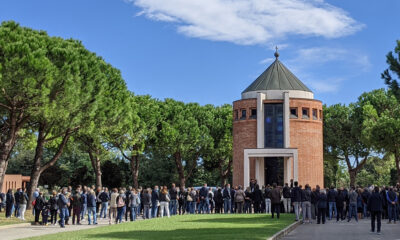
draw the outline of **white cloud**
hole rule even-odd
[[[264,64],[272,63],[275,59],[276,58],[274,58],[266,58],[262,60],[258,63],[265,65]]]
[[[290,35],[317,36],[332,38],[340,37],[351,34],[361,29],[363,25],[357,22],[341,9],[326,3],[322,0],[208,0],[127,0],[142,9],[139,15],[143,15],[150,19],[160,21],[176,23],[177,31],[187,36],[217,41],[225,41],[243,45],[264,44],[270,41],[284,38]]]
[[[368,72],[372,65],[368,56],[364,53],[354,49],[349,50],[344,48],[326,47],[301,48],[295,52],[296,57],[287,60],[287,63],[290,69],[306,84],[319,93],[337,92],[341,87],[342,83],[351,79],[363,73]]]

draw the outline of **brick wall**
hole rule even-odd
[[[243,100],[235,101],[233,104],[234,113],[233,120],[234,118],[233,125],[233,185],[244,185],[243,180],[243,164],[244,154],[243,150],[247,148],[257,148],[257,119],[250,119],[251,108],[256,108],[257,106],[256,99],[245,99]],[[245,120],[241,120],[239,115],[239,120],[235,120],[235,110],[238,110],[240,116],[240,109],[246,109],[247,115]],[[254,159],[250,159],[250,178],[255,178]]]
[[[299,184],[304,185],[308,183],[313,187],[318,184],[322,187],[323,183],[323,126],[321,112],[322,114],[322,103],[316,100],[302,99],[290,99],[290,108],[297,107],[298,109],[298,119],[290,119],[290,148],[298,148],[298,176]],[[303,119],[302,114],[302,108],[306,108],[310,109],[309,113],[310,117],[309,119]],[[317,109],[317,120],[314,120],[312,114],[312,109]]]

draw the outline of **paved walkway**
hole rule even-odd
[[[19,224],[4,226],[0,227],[0,239],[9,240],[19,239],[24,238],[32,237],[49,234],[72,231],[87,229],[103,226],[109,225],[108,219],[98,219],[98,225],[88,225],[87,221],[83,221],[81,225],[68,225],[64,228],[60,228],[59,225],[55,225],[43,226],[39,225],[37,226],[29,224]]]
[[[337,224],[336,220],[327,221],[326,225],[320,224],[321,225],[313,224],[303,224],[299,226],[287,236],[282,239],[289,240],[311,240],[315,239],[332,240],[352,240],[357,239],[364,240],[375,239],[396,240],[400,240],[400,224],[387,224],[387,220],[383,220],[382,223],[381,235],[377,235],[376,233],[370,233],[370,220],[369,219],[365,220],[360,220],[358,223],[353,220],[349,223],[347,221],[339,222]]]

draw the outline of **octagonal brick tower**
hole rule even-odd
[[[322,112],[322,102],[314,99],[314,93],[305,85],[279,61],[279,53],[275,53],[276,60],[252,83],[242,93],[242,99],[233,102],[233,185],[249,186],[250,179],[256,179],[260,186],[275,182],[281,185],[288,183],[292,179],[302,185],[309,184],[313,187],[317,185],[323,186],[323,135]]]

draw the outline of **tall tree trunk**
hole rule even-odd
[[[40,125],[39,130],[38,136],[37,145],[35,152],[34,162],[32,170],[31,175],[29,190],[28,194],[29,198],[27,209],[30,209],[32,205],[33,194],[38,185],[39,180],[42,173],[49,168],[54,165],[59,158],[60,158],[72,132],[69,128],[64,135],[61,143],[57,146],[57,152],[53,156],[50,161],[42,165],[43,151],[44,145],[46,141],[44,134],[44,129],[45,129],[44,125]]]
[[[88,153],[91,161],[91,162],[93,169],[95,173],[96,181],[96,185],[97,189],[98,187],[102,188],[102,178],[101,163],[98,149],[95,154],[93,154],[89,147]]]
[[[356,181],[357,171],[353,169],[349,169],[350,183],[350,185],[351,187],[355,187]]]
[[[177,152],[174,154],[174,158],[177,168],[179,177],[180,185],[181,188],[185,188],[185,184],[186,180],[184,170],[184,168],[182,164],[181,156],[179,152]]]
[[[134,186],[135,189],[138,189],[139,184],[138,183],[139,162],[139,156],[136,154],[132,156],[131,157],[130,163],[132,175]]]
[[[28,202],[27,209],[31,209],[31,202],[33,198],[33,194],[38,185],[39,180],[41,173],[41,161],[43,157],[43,150],[45,142],[44,125],[40,123],[38,134],[35,152],[35,155],[33,161],[33,166],[31,172],[30,182],[28,190],[29,201]]]
[[[1,190],[3,186],[4,178],[7,168],[8,164],[8,160],[11,154],[12,150],[15,145],[17,139],[18,133],[21,127],[25,122],[27,118],[24,118],[22,113],[17,114],[15,108],[15,107],[10,110],[10,117],[8,122],[9,126],[6,131],[7,133],[4,139],[0,136],[0,190]]]
[[[227,179],[228,176],[231,171],[232,159],[229,159],[227,168],[225,170],[223,164],[224,163],[224,159],[220,159],[219,162],[220,177],[222,186],[223,188],[226,185]]]

